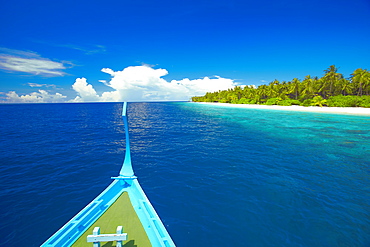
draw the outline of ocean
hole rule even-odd
[[[184,102],[167,103],[129,103],[128,107],[131,153],[134,171],[140,183],[177,246],[316,246],[370,246],[370,117],[347,115],[234,108]],[[72,104],[0,104],[0,187],[0,246],[39,246],[111,183],[110,177],[117,175],[123,162],[125,149],[124,125],[121,117],[122,103],[78,103]]]

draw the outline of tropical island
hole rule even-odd
[[[248,104],[271,105],[288,106],[297,105],[301,106],[354,107],[361,107],[370,108],[370,71],[360,68],[356,69],[347,80],[338,70],[335,65],[331,65],[328,69],[324,70],[325,74],[320,78],[307,75],[302,81],[297,78],[287,82],[285,81],[280,82],[276,79],[267,85],[261,85],[257,87],[253,86],[244,86],[246,87],[236,86],[235,88],[216,92],[208,92],[203,96],[192,97],[192,102],[213,102],[237,104]]]

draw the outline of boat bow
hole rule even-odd
[[[104,218],[111,217],[106,215],[111,215],[110,209],[115,208],[114,204],[121,199],[124,192],[128,193],[129,201],[141,225],[145,232],[146,236],[149,240],[151,246],[168,247],[176,246],[175,245],[157,213],[142,189],[133,171],[131,160],[128,123],[127,114],[127,101],[123,105],[122,117],[124,122],[126,141],[126,147],[125,158],[118,177],[111,177],[115,180],[99,195],[75,216],[45,242],[41,246],[45,247],[56,246],[73,246],[77,241],[79,246],[90,246],[93,244],[87,242],[86,236],[93,233],[92,229],[102,223]],[[123,229],[135,229],[129,226],[120,223],[128,221],[118,219],[119,225],[123,225]],[[127,209],[123,208],[116,212],[123,212]],[[139,241],[134,244],[140,247]],[[130,232],[128,232],[128,239],[130,239]],[[123,217],[114,215],[113,217]],[[118,225],[108,227],[117,227]]]

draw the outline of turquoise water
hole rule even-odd
[[[232,108],[190,103],[130,103],[128,109],[134,170],[143,188],[162,219],[177,246],[370,246],[370,117],[312,113]],[[123,124],[120,118],[121,104],[68,104],[0,105],[2,113],[0,135],[1,154],[0,172],[1,184],[0,197],[1,219],[0,232],[4,237],[0,246],[14,246],[27,242],[31,246],[38,246],[97,195],[111,182],[109,178],[118,174],[123,159],[125,142]]]

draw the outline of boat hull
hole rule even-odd
[[[82,210],[46,241],[40,246],[45,247],[51,247],[49,246],[61,247],[72,246],[90,227],[92,225],[109,209],[124,192],[128,193],[132,206],[143,227],[152,246],[164,246],[166,247],[175,246],[165,227],[145,194],[136,178],[130,178],[128,179],[117,177],[106,189]]]

